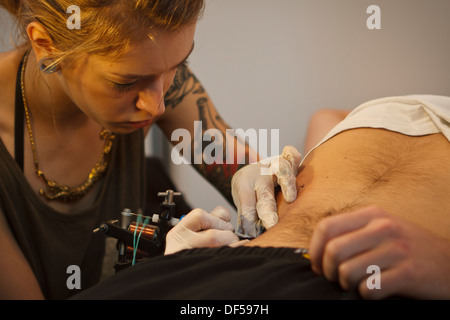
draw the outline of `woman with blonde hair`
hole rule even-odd
[[[175,129],[184,128],[192,132],[194,121],[203,121],[203,131],[213,128],[225,133],[228,127],[221,119],[202,86],[186,65],[186,61],[193,50],[196,24],[204,8],[203,0],[1,0],[0,5],[16,18],[24,40],[13,50],[0,54],[0,244],[0,297],[7,299],[64,299],[74,293],[66,285],[68,266],[80,266],[82,290],[99,282],[105,246],[103,235],[93,235],[92,230],[102,221],[117,218],[123,208],[131,208],[134,212],[145,208],[144,138],[154,123],[169,137]],[[231,164],[195,164],[195,168],[231,201],[236,201],[240,221],[255,226],[260,219],[267,229],[277,222],[274,189],[278,182],[256,170],[258,163],[247,166]],[[219,207],[209,214],[199,209],[189,215],[167,235],[166,254],[185,248],[230,245],[239,241],[232,229],[229,211]],[[295,200],[295,177],[300,157],[294,150],[275,157],[286,169],[274,173],[288,199]],[[235,155],[256,160],[257,155],[246,146],[244,154]],[[77,19],[78,25],[70,26],[70,19]],[[234,185],[232,198],[231,185],[232,176]]]

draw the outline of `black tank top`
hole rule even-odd
[[[93,205],[68,214],[56,211],[39,198],[23,175],[23,108],[19,107],[23,99],[16,88],[16,143],[16,160],[12,157],[0,138],[0,207],[18,244],[29,263],[47,299],[64,299],[78,292],[68,289],[66,283],[69,276],[66,269],[73,264],[81,268],[81,290],[88,288],[99,281],[101,275],[102,263],[105,247],[105,237],[101,234],[93,234],[93,230],[107,219],[118,218],[123,208],[129,208],[135,212],[140,209],[145,210],[145,155],[143,129],[127,135],[118,135],[113,145],[110,164],[104,177],[98,182],[96,198]],[[18,75],[18,86],[20,90],[20,79]]]

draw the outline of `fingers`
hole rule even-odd
[[[363,227],[372,219],[377,216],[386,216],[386,214],[383,210],[374,207],[359,210],[349,213],[345,213],[330,217],[323,220],[317,225],[310,242],[310,257],[313,271],[321,275],[323,271],[323,262],[325,246],[329,244],[330,240]],[[333,246],[332,246],[326,249],[333,249]],[[335,252],[338,248],[334,247]]]
[[[258,221],[257,210],[256,206],[257,202],[255,190],[253,185],[244,180],[237,183],[233,184],[232,193],[234,202],[237,208],[238,217],[237,220],[237,232],[242,235],[256,237],[256,231],[255,226]],[[237,181],[236,175],[240,173],[238,170],[238,173],[233,177],[234,181]]]
[[[243,240],[235,242],[234,242],[228,245],[230,247],[234,248],[246,245],[246,244],[251,241],[249,240]]]
[[[216,207],[210,214],[201,209],[194,209],[181,220],[168,234],[166,238],[166,245],[165,254],[171,254],[184,249],[206,247],[217,247],[232,244],[239,242],[239,238],[234,233],[234,226],[230,223],[231,215],[228,210],[223,207]]]
[[[359,262],[358,256],[367,251],[375,249],[383,243],[384,243],[386,239],[390,239],[392,232],[391,228],[393,227],[389,220],[385,219],[378,219],[368,222],[363,228],[348,232],[343,235],[333,238],[326,244],[322,260],[322,272],[329,280],[334,281],[339,278],[341,269],[345,264],[344,262],[355,263]],[[372,257],[367,257],[373,260],[361,261],[364,263],[376,263],[378,259],[376,255]]]
[[[257,209],[256,210],[257,200],[255,196],[255,190],[251,189],[243,189],[238,195],[240,203],[240,208],[238,207],[239,214],[243,215],[248,219],[250,218],[253,222],[257,221],[256,217],[257,217],[256,213]]]
[[[256,210],[256,199],[254,187],[252,184],[248,184],[248,180],[239,180],[241,176],[243,171],[239,171],[233,176],[232,183],[232,194],[233,200],[237,208],[238,214],[238,222],[242,227],[248,223],[256,223],[257,219]]]
[[[179,224],[190,230],[194,232],[210,229],[214,229],[227,230],[233,231],[234,229],[233,225],[229,222],[230,220],[230,214],[224,207],[219,207],[213,210],[214,214],[209,214],[205,211],[201,209],[195,209],[190,212],[185,218],[181,220]],[[224,220],[218,216],[222,216],[227,219]]]
[[[323,274],[329,281],[338,281],[343,290],[352,290],[357,288],[363,298],[372,299],[384,298],[400,292],[409,293],[411,290],[410,285],[417,276],[410,260],[411,249],[404,237],[405,233],[404,227],[398,220],[388,214],[380,208],[372,207],[349,213],[345,213],[325,219],[317,226],[312,238],[310,248],[310,256],[313,271],[319,274]],[[374,289],[370,282],[372,278],[377,280],[382,287]],[[375,267],[378,271],[374,278],[369,267]]]
[[[296,199],[297,195],[296,182],[296,178],[301,160],[301,154],[297,150],[297,149],[291,146],[286,146],[283,150],[282,156],[278,158],[278,162],[273,162],[273,172],[277,177],[277,181],[281,188],[284,198],[286,202],[292,202]]]
[[[292,202],[296,199],[297,195],[296,180],[296,174],[293,172],[296,171],[292,166],[290,162],[283,158],[279,158],[278,164],[277,181],[281,188],[284,198],[286,202]]]
[[[208,229],[198,233],[198,238],[196,247],[218,247],[230,245],[239,243],[240,241],[236,234],[229,230]]]
[[[210,214],[200,209],[196,209],[198,213],[194,213],[200,217],[202,229],[198,231],[199,238],[198,246],[203,247],[218,247],[228,245],[235,247],[243,245],[247,242],[243,241],[240,241],[237,235],[233,232],[235,228],[230,224],[231,214],[226,208],[219,206],[212,210]]]
[[[370,290],[370,287],[367,283],[366,278],[374,272],[369,267],[377,267],[383,276],[383,284],[387,286],[387,277],[385,280],[384,276],[385,271],[392,269],[403,259],[404,254],[398,252],[398,248],[393,244],[389,242],[386,242],[381,245],[376,247],[371,250],[364,251],[357,255],[347,260],[345,260],[338,265],[338,276],[336,280],[339,280],[339,283],[344,290],[352,290],[358,287],[363,282]]]
[[[249,165],[239,170],[232,178],[232,194],[233,200],[238,210],[237,232],[243,235],[255,237],[262,231],[261,224],[265,229],[269,229],[278,223],[278,219],[277,206],[275,196],[275,188],[276,184],[280,185],[284,197],[287,202],[291,202],[295,200],[297,196],[296,177],[301,158],[300,154],[294,147],[288,146],[284,148],[282,155],[262,160],[256,164]]]
[[[269,229],[278,223],[278,218],[277,207],[275,198],[275,194],[273,182],[270,176],[263,176],[255,182],[255,188],[257,202],[256,205],[256,209],[259,218],[262,222],[263,226],[267,229]]]
[[[210,212],[210,214],[223,220],[227,222],[230,222],[231,220],[231,213],[225,208],[221,206],[218,206]]]
[[[282,158],[286,159],[291,165],[294,171],[293,172],[295,176],[297,175],[302,156],[301,155],[297,150],[297,149],[291,146],[286,146],[283,150],[282,154]]]
[[[402,292],[406,295],[409,296],[409,295],[414,296],[414,293],[417,289],[417,285],[412,285],[411,277],[408,275],[415,272],[405,264],[404,265],[394,269],[390,269],[384,270],[381,267],[381,272],[379,276],[380,284],[380,290],[372,290],[369,284],[370,278],[363,281],[359,284],[358,289],[361,296],[365,299],[384,299],[398,294]]]

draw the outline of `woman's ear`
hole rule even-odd
[[[37,22],[32,22],[27,26],[26,31],[31,43],[34,52],[38,61],[42,61],[45,59],[51,59],[57,50],[54,45],[53,41],[47,31],[43,25]]]

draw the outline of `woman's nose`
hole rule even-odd
[[[145,111],[153,117],[157,117],[162,115],[165,111],[164,97],[165,93],[165,82],[162,76],[161,79],[158,79],[146,87],[139,91],[139,96],[136,105],[138,109]]]

